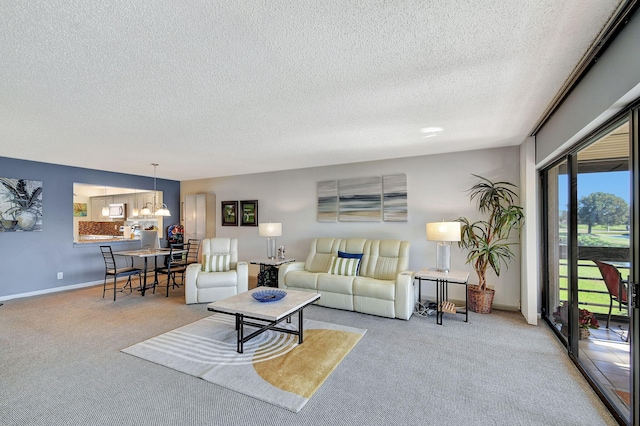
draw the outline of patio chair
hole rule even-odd
[[[611,317],[612,308],[614,301],[618,303],[620,309],[624,306],[628,306],[627,292],[625,286],[625,282],[622,278],[620,273],[616,267],[610,264],[596,260],[592,260],[598,267],[608,290],[610,298],[610,303],[606,326],[608,329]]]

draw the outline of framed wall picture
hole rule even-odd
[[[222,226],[238,226],[238,201],[221,201],[222,219]]]
[[[27,231],[42,231],[43,215],[42,202],[43,186],[43,182],[31,180],[0,177],[0,232]]]
[[[73,216],[76,217],[86,217],[87,215],[87,203],[73,203]]]
[[[240,201],[241,226],[258,226],[258,200],[246,200],[244,201]]]

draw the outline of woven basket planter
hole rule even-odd
[[[469,285],[467,290],[468,292],[468,308],[473,312],[486,314],[491,313],[491,309],[494,297],[495,290],[488,288],[484,290],[480,290],[477,285]]]

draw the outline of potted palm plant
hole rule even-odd
[[[495,292],[493,288],[488,288],[486,276],[488,269],[493,270],[498,277],[504,265],[505,269],[515,256],[510,246],[517,243],[508,241],[512,231],[519,231],[524,223],[523,208],[515,204],[518,197],[514,190],[517,186],[509,182],[493,182],[486,178],[473,174],[481,181],[469,189],[470,201],[476,201],[479,212],[489,216],[485,219],[472,222],[463,216],[458,219],[461,224],[461,239],[458,243],[459,247],[468,251],[466,263],[472,265],[478,277],[479,285],[468,285],[468,308],[474,312],[485,313],[490,313]]]

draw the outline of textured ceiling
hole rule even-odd
[[[91,0],[87,2],[50,0],[28,1],[8,0],[0,2],[0,156],[150,176],[156,161],[158,177],[183,180],[346,163],[521,144],[621,1],[605,0],[348,1],[344,0],[284,1]],[[436,126],[444,131],[426,135],[420,129]]]

